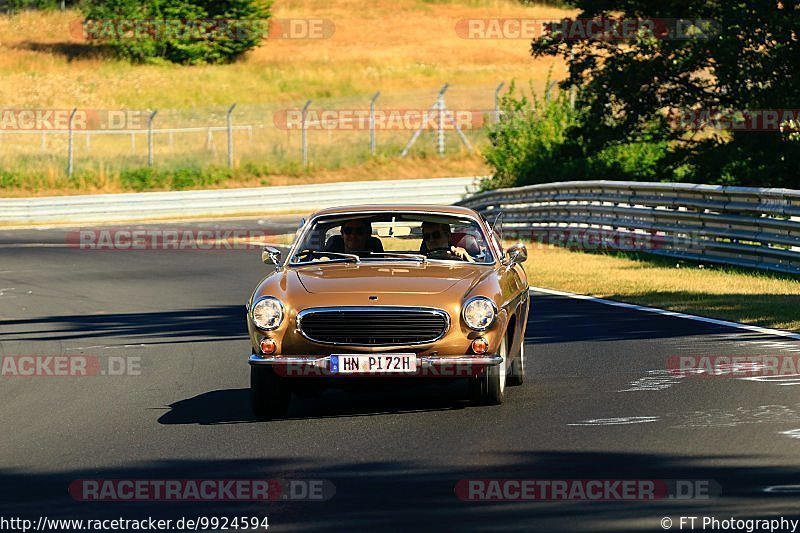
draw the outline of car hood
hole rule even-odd
[[[462,280],[469,279],[476,281],[491,270],[491,266],[466,263],[438,263],[432,262],[421,264],[408,262],[400,264],[396,263],[366,264],[341,263],[305,266],[296,270],[297,277],[308,293],[319,294],[347,293],[352,294],[391,294],[395,293],[416,294],[437,294],[446,291]]]

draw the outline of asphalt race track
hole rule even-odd
[[[0,516],[91,519],[268,516],[271,531],[363,531],[378,530],[662,531],[662,519],[669,516],[678,531],[680,516],[755,519],[800,517],[800,382],[799,376],[751,378],[706,375],[675,376],[668,371],[671,356],[800,355],[800,342],[734,329],[534,292],[525,350],[528,382],[508,391],[504,406],[475,408],[466,403],[463,383],[351,394],[337,391],[295,401],[289,420],[267,422],[254,421],[248,406],[249,375],[243,304],[258,280],[269,272],[257,250],[209,251],[163,250],[83,250],[67,244],[69,229],[0,231],[0,357],[82,355],[103,363],[124,361],[125,375],[0,377]],[[67,490],[75,480],[132,479],[239,479],[329,480],[336,492],[328,501],[215,502],[77,501]],[[682,480],[713,488],[709,498],[606,501],[463,501],[454,490],[460,480],[508,478],[546,480]],[[282,218],[274,220],[203,223],[192,227],[265,228],[280,233],[293,232],[297,220]]]

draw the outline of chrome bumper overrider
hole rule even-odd
[[[498,355],[487,355],[479,356],[429,356],[417,357],[417,368],[433,367],[439,365],[472,367],[477,366],[492,366],[499,365],[504,359]],[[265,365],[269,366],[284,365],[291,365],[306,366],[316,368],[328,369],[330,364],[330,356],[263,356],[252,354],[249,359],[250,365]]]

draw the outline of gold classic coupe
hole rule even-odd
[[[482,216],[469,208],[454,206],[376,205],[332,208],[317,212],[301,225],[284,261],[278,248],[265,247],[261,259],[277,269],[258,284],[247,304],[247,322],[252,348],[250,359],[252,408],[259,418],[280,418],[287,414],[292,394],[312,394],[324,388],[412,378],[468,379],[470,400],[479,405],[502,404],[506,385],[520,385],[524,380],[524,334],[530,305],[527,278],[520,265],[528,256],[521,243],[504,250],[496,232]]]

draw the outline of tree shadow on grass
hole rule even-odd
[[[15,48],[65,57],[68,61],[102,59],[112,59],[116,57],[113,48],[107,45],[71,42],[41,43],[37,42],[25,41],[14,46]]]

